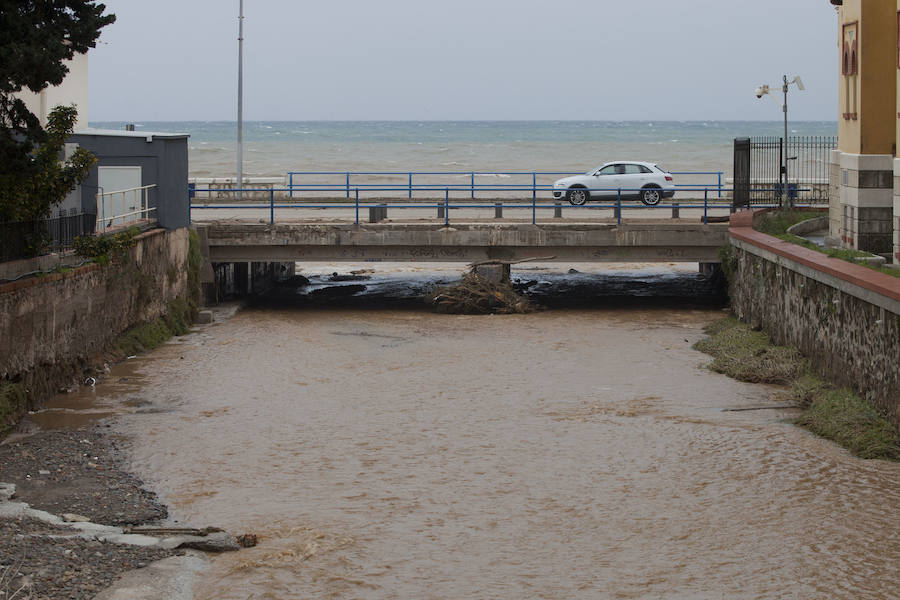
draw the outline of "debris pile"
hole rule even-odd
[[[437,312],[451,314],[521,314],[534,312],[542,308],[521,295],[514,289],[508,280],[497,281],[478,275],[473,267],[457,284],[435,288],[426,298],[427,302],[432,305]]]

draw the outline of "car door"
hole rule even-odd
[[[608,164],[597,170],[594,174],[594,182],[591,186],[591,195],[595,197],[600,196],[608,197],[617,195],[617,190],[620,186],[620,181],[621,173],[624,168],[622,164]]]
[[[649,176],[641,166],[628,162],[625,166],[625,174],[621,176],[622,188],[622,196],[636,196],[640,193],[640,189],[650,181]]]

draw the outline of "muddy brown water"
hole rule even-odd
[[[736,382],[702,368],[708,358],[690,348],[721,310],[561,310],[522,316],[447,316],[412,310],[294,309],[250,309],[115,368],[102,385],[60,398],[42,418],[85,409],[121,414],[118,427],[132,437],[133,468],[159,492],[178,525],[214,525],[260,535],[260,546],[214,558],[196,596],[204,599],[399,598],[900,598],[900,465],[859,459],[786,423],[789,410],[727,412],[722,409],[783,405],[773,388]]]

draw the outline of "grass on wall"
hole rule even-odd
[[[837,258],[855,264],[895,277],[900,278],[900,269],[891,268],[857,261],[856,259],[875,257],[871,253],[852,249],[838,248],[825,248],[804,238],[787,233],[787,229],[800,222],[822,216],[821,211],[811,211],[794,210],[790,211],[773,211],[766,213],[756,226],[756,230],[779,239],[819,252],[833,258]]]
[[[755,331],[732,316],[711,324],[705,330],[709,337],[697,343],[695,348],[713,357],[710,369],[741,381],[789,385],[787,395],[803,412],[794,422],[821,437],[834,441],[860,458],[900,461],[900,432],[870,403],[850,389],[836,387],[814,374],[808,363],[796,349],[773,345],[764,333]]]

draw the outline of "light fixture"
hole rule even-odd
[[[804,91],[805,87],[800,76],[796,76],[789,81],[787,75],[784,75],[782,89],[784,97],[782,108],[784,116],[784,133],[782,154],[783,158],[782,172],[783,180],[781,188],[782,206],[783,210],[789,208],[788,185],[788,167],[787,144],[788,140],[787,99],[788,90],[790,85],[796,85],[798,90]],[[772,93],[769,85],[761,85],[756,88],[755,95],[759,99],[767,95],[778,101],[778,99]]]

